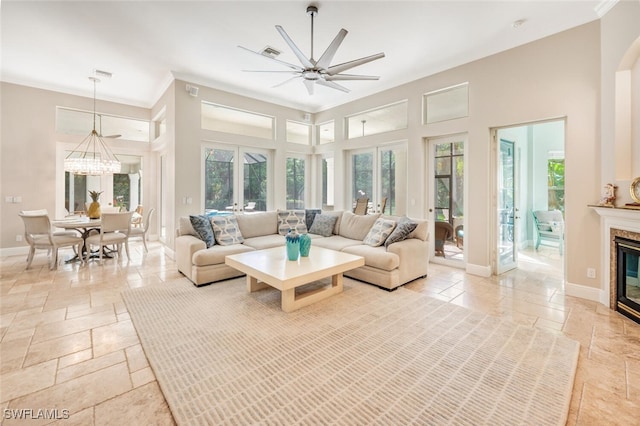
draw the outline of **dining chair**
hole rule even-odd
[[[356,200],[356,204],[353,210],[353,213],[357,215],[365,215],[367,214],[369,198],[365,197],[361,197]]]
[[[39,209],[35,210],[23,210],[19,212],[25,216],[44,215],[48,215],[47,209]],[[69,236],[74,237],[80,235],[76,231],[70,230],[66,230],[62,231],[53,231],[53,236]],[[76,251],[75,245],[73,248],[74,252]]]
[[[46,249],[51,258],[50,261],[50,269],[56,269],[58,261],[58,248],[72,246],[77,253],[81,253],[84,242],[82,238],[76,234],[74,235],[53,233],[49,217],[45,210],[45,214],[33,214],[33,211],[25,213],[23,210],[19,214],[24,223],[25,229],[25,241],[29,244],[30,248],[27,260],[27,265],[26,269],[29,269],[35,256],[36,249]]]
[[[143,241],[145,252],[149,252],[146,243],[146,235],[148,230],[150,226],[151,221],[155,212],[155,208],[151,208],[148,213],[146,220],[142,222],[142,227],[132,227],[129,235],[129,239],[139,237],[141,237]]]
[[[383,197],[381,200],[379,211],[380,213],[384,214],[385,212],[387,201],[387,197]]]
[[[132,230],[136,228],[141,227],[143,223],[143,211],[144,209],[142,205],[138,205],[134,212],[134,213],[132,217]]]
[[[92,235],[86,238],[85,243],[87,247],[87,257],[90,256],[92,246],[99,246],[99,259],[101,263],[105,246],[113,246],[117,247],[117,252],[120,257],[122,243],[124,243],[127,256],[130,259],[128,240],[131,229],[131,219],[134,212],[130,212],[110,213],[102,213],[100,231],[98,234]]]

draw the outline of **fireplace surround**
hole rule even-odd
[[[599,299],[601,303],[613,310],[618,310],[622,313],[622,309],[618,309],[618,247],[616,247],[616,238],[623,239],[634,244],[640,244],[640,210],[621,207],[616,208],[597,206],[591,206],[601,217],[601,239],[603,243],[602,269],[605,271],[609,270],[609,273],[603,274],[603,281]],[[620,276],[620,282],[627,276]]]
[[[613,239],[615,247],[615,255],[611,262],[615,262],[615,277],[612,277],[612,284],[615,279],[615,292],[616,294],[615,309],[636,322],[640,324],[640,282],[638,266],[640,257],[640,234],[637,239],[631,239],[619,236],[615,236]]]

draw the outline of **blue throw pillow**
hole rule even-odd
[[[209,248],[215,245],[215,241],[213,229],[210,221],[208,217],[204,215],[190,215],[189,217],[192,226],[202,241],[206,242],[206,247]]]
[[[409,235],[418,225],[417,223],[412,221],[407,217],[402,217],[404,218],[399,219],[395,228],[393,231],[385,241],[384,244],[387,249],[390,244],[401,241],[405,240]]]
[[[310,229],[313,223],[314,219],[317,214],[321,214],[321,209],[305,209],[305,222],[307,229]]]
[[[317,214],[315,217],[310,229],[309,228],[309,233],[316,234],[326,237],[330,237],[332,235],[338,216],[333,215],[329,215]]]

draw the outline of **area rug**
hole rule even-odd
[[[344,293],[288,314],[280,310],[280,293],[273,288],[247,294],[244,278],[197,288],[183,281],[125,291],[123,295],[146,354],[178,425],[202,424],[357,425],[481,425],[565,425],[579,351],[579,343],[562,336],[519,325],[443,302],[402,288],[391,292],[345,278]]]

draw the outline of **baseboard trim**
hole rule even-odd
[[[466,273],[483,277],[490,277],[491,275],[491,267],[489,266],[477,265],[467,263],[466,268]]]
[[[24,255],[26,256],[29,252],[29,247],[27,246],[24,246],[20,247],[0,248],[0,257],[5,257],[19,255]]]
[[[590,287],[582,285],[569,283],[565,283],[565,294],[568,296],[578,297],[580,298],[602,303],[602,299],[601,296],[602,290],[599,288]]]

